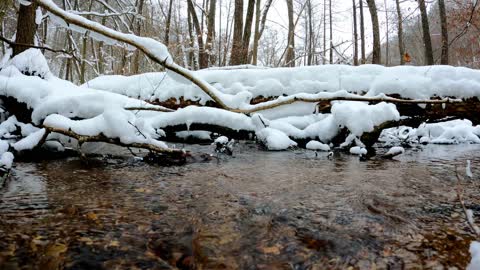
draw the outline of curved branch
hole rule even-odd
[[[87,30],[101,35],[114,40],[122,42],[137,48],[154,61],[160,64],[166,68],[184,77],[196,85],[208,95],[220,106],[224,109],[230,109],[219,96],[218,90],[202,79],[196,77],[191,74],[190,71],[174,63],[168,55],[164,60],[157,49],[159,48],[149,48],[147,47],[155,42],[157,46],[161,44],[162,50],[167,48],[161,43],[148,38],[139,37],[129,34],[125,34],[111,29],[100,24],[86,19],[80,16],[66,12],[50,0],[35,0],[36,3],[43,8],[54,15],[62,19],[66,22],[83,28]]]

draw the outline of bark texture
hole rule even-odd
[[[37,26],[35,20],[37,4],[32,2],[30,5],[25,5],[21,4],[18,15],[17,24],[17,29],[15,43],[19,44],[23,44],[34,45],[35,37]],[[28,49],[30,47],[19,45],[14,45],[13,48],[13,53],[12,57],[17,55]]]

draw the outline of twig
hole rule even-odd
[[[458,172],[457,167],[456,165],[455,167],[455,171],[457,179],[457,185],[456,189],[457,197],[462,207],[462,209],[464,213],[467,220],[467,224],[468,224],[473,233],[475,233],[477,237],[480,237],[480,231],[479,229],[473,222],[469,217],[468,210],[465,205],[465,203],[463,197],[463,188],[461,184],[461,179]]]
[[[172,112],[176,111],[171,109],[160,107],[126,107],[125,110],[136,111],[150,111],[167,112]]]
[[[73,53],[74,52],[71,52],[59,49],[54,49],[49,47],[43,46],[38,46],[30,44],[18,43],[11,41],[8,39],[2,36],[0,36],[0,41],[2,41],[6,43],[10,46],[19,46],[32,48],[50,51],[56,53],[62,53],[67,54],[73,57],[75,60],[80,61]]]

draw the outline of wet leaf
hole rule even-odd
[[[93,244],[93,240],[87,237],[81,237],[77,239],[80,242],[82,242],[88,245],[92,245]]]
[[[95,213],[91,212],[90,212],[86,214],[87,218],[93,221],[97,221],[98,219],[97,215]]]
[[[142,193],[149,193],[153,192],[149,189],[143,188],[139,188],[135,189],[135,192]]]
[[[61,254],[66,252],[68,248],[65,244],[58,243],[54,243],[56,244],[51,245],[47,248],[46,253],[49,256],[57,257]]]
[[[113,240],[109,242],[108,246],[111,247],[118,247],[120,246],[119,241],[115,240]]]
[[[280,247],[277,245],[269,247],[262,247],[261,250],[263,253],[268,254],[279,255],[280,253]]]
[[[30,247],[33,252],[36,252],[38,249],[38,247],[43,247],[47,245],[48,244],[48,240],[42,240],[45,238],[42,236],[37,236],[33,238],[30,244]]]

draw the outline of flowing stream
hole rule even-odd
[[[468,249],[474,237],[469,229],[457,198],[455,168],[464,176],[466,160],[472,160],[473,180],[461,179],[466,205],[480,216],[480,170],[479,145],[425,146],[407,150],[405,154],[392,160],[374,159],[361,161],[355,156],[337,153],[331,158],[324,153],[301,150],[282,152],[260,151],[255,144],[243,143],[236,146],[233,157],[220,156],[209,161],[191,163],[184,166],[163,167],[145,164],[134,159],[96,159],[87,164],[75,158],[37,163],[17,163],[11,178],[0,191],[0,269],[348,269],[436,269],[443,267],[465,268],[470,259]],[[212,149],[206,146],[192,146],[195,151],[211,153]]]

